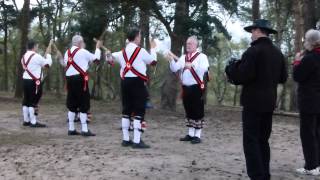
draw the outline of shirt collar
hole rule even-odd
[[[129,42],[127,45],[127,47],[134,47],[134,48],[138,46],[134,43],[133,42]]]
[[[256,40],[252,42],[251,41],[251,45],[253,45],[264,42],[268,43],[272,43],[271,39],[268,37],[261,37]]]
[[[81,48],[79,47],[74,45],[70,48],[76,49],[77,48]]]

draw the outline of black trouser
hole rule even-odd
[[[140,116],[143,120],[145,113],[145,105],[147,97],[147,91],[144,82],[141,78],[137,77],[125,77],[121,82],[122,105],[123,109],[122,110],[122,114],[130,117],[130,116],[134,115],[135,116]]]
[[[320,114],[315,114],[301,113],[300,111],[300,134],[305,162],[305,169],[310,170],[314,169],[319,166],[320,166]]]
[[[246,164],[248,176],[253,180],[270,180],[270,165],[269,167],[270,159],[270,149],[268,140],[270,136],[272,128],[272,116],[273,112],[268,112],[262,113],[243,110],[242,114],[243,128],[243,142],[244,152],[246,160]]]
[[[190,86],[182,86],[183,90],[182,99],[183,97],[183,103],[186,115],[186,118],[189,118],[195,120],[202,119],[204,116],[204,107],[203,92],[199,86],[200,85],[194,85]]]
[[[24,96],[22,104],[23,106],[32,107],[36,107],[38,104],[41,98],[42,94],[42,84],[38,87],[37,94],[36,91],[36,85],[34,80],[30,79],[23,79],[23,84]]]
[[[88,87],[88,84],[85,91],[84,88],[84,80],[82,76],[78,75],[73,75],[75,76],[68,76],[66,77],[67,85],[67,92],[68,90],[67,96],[67,100],[66,104],[69,111],[74,112],[80,111],[82,113],[87,113],[90,108],[90,95]]]

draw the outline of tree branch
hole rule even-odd
[[[150,7],[154,14],[154,17],[161,21],[167,30],[169,34],[172,34],[173,33],[171,28],[170,26],[170,22],[171,24],[172,20],[168,22],[164,17],[160,11],[159,7],[158,6],[155,1],[152,0],[151,5]]]
[[[196,14],[200,7],[200,4],[198,4],[193,12],[190,14],[190,18],[193,18],[195,14]]]
[[[13,3],[16,10],[17,12],[18,10],[18,8],[15,0],[12,0]]]

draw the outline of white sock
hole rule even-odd
[[[133,142],[136,143],[140,143],[141,135],[141,129],[140,131],[141,127],[141,121],[139,120],[135,120],[133,121],[134,131],[134,137]]]
[[[203,129],[195,129],[195,136],[199,138],[201,137],[201,130]]]
[[[87,119],[87,113],[80,113],[80,118],[82,130],[82,132],[88,132]]]
[[[24,122],[30,122],[29,115],[29,110],[27,106],[24,106],[22,107]]]
[[[189,127],[188,134],[189,136],[194,137],[195,135],[195,128],[191,127]]]
[[[72,131],[76,130],[75,129],[74,123],[75,117],[75,113],[70,111],[68,113],[69,130]]]
[[[31,123],[32,124],[36,124],[36,117],[34,113],[34,107],[29,107],[28,109],[29,111],[29,115]]]
[[[123,136],[123,140],[128,141],[129,141],[129,132],[130,120],[127,118],[122,118],[122,128]]]

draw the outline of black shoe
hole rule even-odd
[[[140,143],[134,143],[132,144],[132,148],[137,149],[146,149],[150,148],[150,146],[146,144],[141,140],[140,139]]]
[[[80,133],[75,130],[72,131],[68,130],[68,134],[69,136],[80,135]]]
[[[92,133],[89,129],[88,132],[81,132],[81,135],[84,136],[96,136],[96,134]]]
[[[25,122],[24,120],[23,125],[24,126],[30,126],[31,124],[31,122]]]
[[[191,140],[191,144],[197,144],[201,143],[201,139],[199,137],[195,137]]]
[[[184,136],[186,137],[180,138],[180,141],[192,141],[194,137],[192,137],[189,135]]]
[[[130,141],[127,141],[123,140],[121,144],[123,147],[127,147],[132,145],[133,143],[133,142],[129,140]]]
[[[35,123],[37,124],[32,124],[31,122],[30,127],[37,128],[43,128],[48,127],[46,125],[38,122]]]

